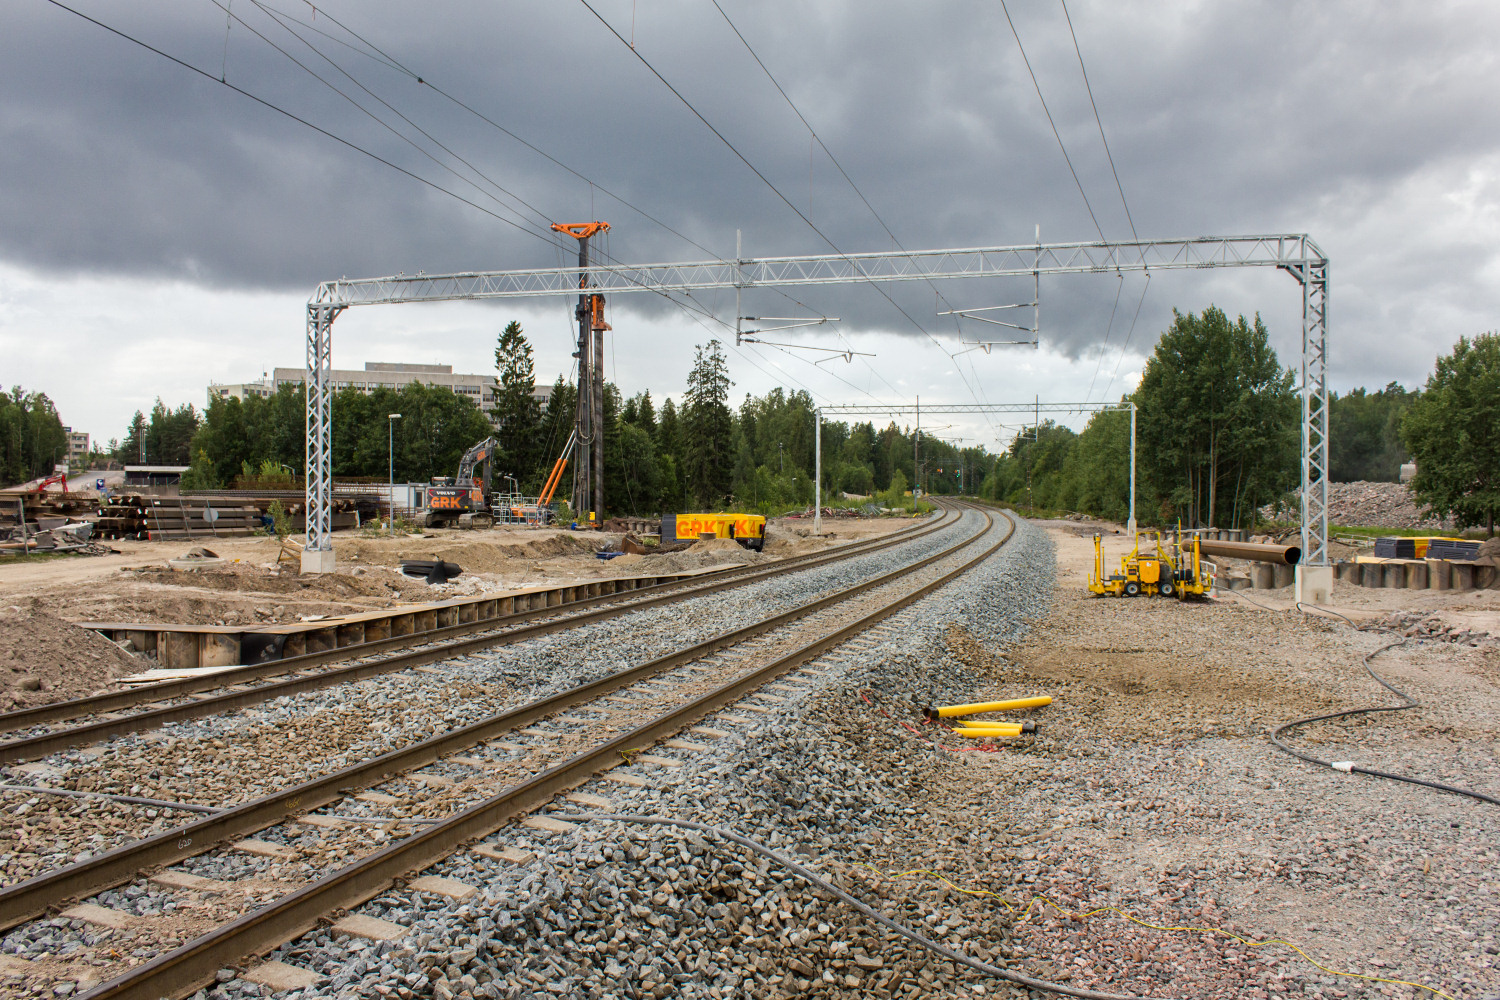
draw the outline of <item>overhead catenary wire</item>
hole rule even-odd
[[[1134,240],[1139,238],[1107,139],[1085,66],[1078,40],[1065,0],[1060,0],[1079,63],[1083,79],[1102,142]]]
[[[1091,219],[1102,241],[1107,241],[1094,210],[1070,157],[1043,95],[1039,82],[1007,6],[1005,0],[1001,0],[1002,10],[1011,29],[1026,68],[1032,81],[1046,118],[1062,153]]]
[[[579,2],[619,41],[628,48],[638,61],[664,86],[727,148],[771,190],[773,194],[795,214],[836,253],[847,258],[847,254],[803,212],[751,161],[669,81],[606,19],[586,0]],[[875,281],[866,278],[867,283],[893,306],[909,322],[932,341],[951,360],[953,356],[930,331],[913,317]],[[960,377],[977,403],[980,398],[960,371]]]
[[[45,0],[50,4],[173,63],[314,131],[431,189],[448,196],[476,210],[520,231],[551,244],[551,238],[469,199],[441,185],[399,165],[254,93],[222,79],[199,67],[57,0]]]
[[[809,133],[812,141],[823,150],[838,171],[898,249],[907,253],[907,249],[814,128],[721,5],[713,0],[715,8],[746,50]],[[866,366],[882,380],[898,398],[902,395],[870,362],[865,361]],[[951,308],[951,304],[930,277],[927,282],[941,302]],[[979,386],[979,402],[988,402],[978,372],[974,370],[975,384]],[[961,334],[959,319],[955,313],[954,321]]]
[[[1141,294],[1133,317],[1113,373],[1100,400],[1107,399],[1118,374],[1124,358],[1129,348],[1137,322],[1139,318],[1150,283],[1152,275],[1148,270]]]

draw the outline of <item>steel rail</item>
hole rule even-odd
[[[0,733],[13,732],[41,724],[136,707],[140,705],[295,672],[333,662],[422,645],[460,635],[492,630],[599,605],[618,605],[684,588],[700,592],[715,583],[749,574],[756,578],[770,570],[787,571],[851,556],[912,540],[945,526],[943,518],[932,524],[907,527],[881,538],[871,539],[840,548],[837,552],[812,553],[779,559],[769,564],[735,566],[623,592],[582,599],[475,622],[461,623],[361,644],[228,669],[203,677],[161,682],[124,691],[99,694],[0,714]]]
[[[843,550],[818,555],[810,561],[791,565],[778,565],[702,586],[561,617],[497,632],[494,628],[475,629],[472,622],[461,627],[468,632],[483,631],[487,634],[445,642],[410,651],[236,691],[147,710],[119,718],[106,719],[0,743],[0,765],[36,759],[81,743],[93,742],[230,711],[280,697],[294,695],[423,665],[497,646],[507,645],[621,616],[636,611],[717,593],[767,578],[878,550],[879,546],[857,552]],[[891,544],[903,544],[958,522],[944,518]]]
[[[775,659],[757,669],[602,744],[579,754],[417,833],[368,856],[100,985],[82,996],[88,1000],[154,1000],[185,995],[213,980],[218,970],[241,962],[246,955],[262,954],[314,928],[328,913],[360,904],[390,887],[399,877],[426,868],[475,838],[487,835],[514,818],[548,803],[553,797],[617,765],[623,754],[673,734],[907,607],[985,559],[1012,537],[1016,522],[1003,513],[1010,526],[1003,537],[961,565],[851,623]],[[962,543],[966,546],[987,535],[994,519],[984,511],[986,529]]]
[[[739,643],[893,581],[955,553],[987,532],[993,520],[986,514],[986,529],[916,562],[752,624],[733,629],[677,651],[411,745],[378,756],[140,840],[0,889],[0,930],[7,929],[73,899],[84,898],[129,880],[142,871],[175,862],[333,802],[356,790],[386,780],[571,707],[597,699],[620,688]]]

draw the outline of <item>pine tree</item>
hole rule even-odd
[[[729,491],[733,477],[732,437],[734,421],[727,403],[729,389],[732,385],[721,343],[716,339],[697,347],[693,366],[688,376],[682,423],[685,479],[691,496],[701,507],[714,507],[723,503]]]
[[[532,349],[517,321],[510,321],[498,336],[495,357],[497,376],[495,380],[495,402],[491,412],[499,427],[499,439],[501,444],[500,467],[519,480],[529,481],[535,478],[542,460],[537,443],[541,422],[539,408],[533,394],[535,390],[535,374]]]

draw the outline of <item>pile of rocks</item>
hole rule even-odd
[[[1330,522],[1337,524],[1452,531],[1454,527],[1452,520],[1424,517],[1422,508],[1405,483],[1362,482],[1330,483],[1328,487],[1328,513]],[[1259,513],[1269,519],[1288,516],[1288,511],[1278,511],[1268,506]]]
[[[1472,646],[1500,647],[1500,638],[1487,633],[1445,624],[1439,615],[1418,611],[1403,611],[1397,610],[1383,617],[1360,625],[1362,630],[1388,631],[1403,637],[1448,642]]]

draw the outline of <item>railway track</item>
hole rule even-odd
[[[266,905],[228,921],[87,993],[91,997],[173,997],[190,991],[245,955],[264,952],[312,927],[325,915],[369,899],[403,874],[420,869],[579,784],[816,658],[923,597],[1000,548],[1015,530],[1013,522],[1001,531],[990,512],[978,512],[984,529],[922,560],[757,623],[717,635],[702,643],[303,784],[0,890],[0,926],[7,927],[163,866],[176,864],[255,831],[266,831],[262,852],[294,858],[295,824],[335,835],[311,861],[299,856],[303,881],[311,867],[314,878]],[[410,823],[412,807],[447,814],[418,832],[382,847],[368,825],[313,812],[338,801],[344,813],[404,813],[384,820]],[[393,792],[353,800],[356,791],[379,783]],[[204,910],[208,922],[225,917],[221,906]],[[349,864],[346,856],[363,848],[364,856]],[[191,872],[183,872],[178,883],[191,883]]]
[[[958,517],[950,510],[932,522],[829,552],[790,557],[771,564],[722,570],[688,582],[676,581],[617,595],[590,598],[555,607],[518,613],[501,620],[454,625],[345,650],[334,650],[232,669],[202,678],[166,682],[126,691],[107,693],[0,715],[0,732],[24,733],[0,744],[0,765],[34,760],[68,748],[236,710],[266,701],[403,670],[602,621],[638,611],[715,594],[777,576],[825,565],[912,541],[952,525]],[[93,719],[76,725],[41,729],[50,722]],[[376,656],[398,647],[406,651]]]

